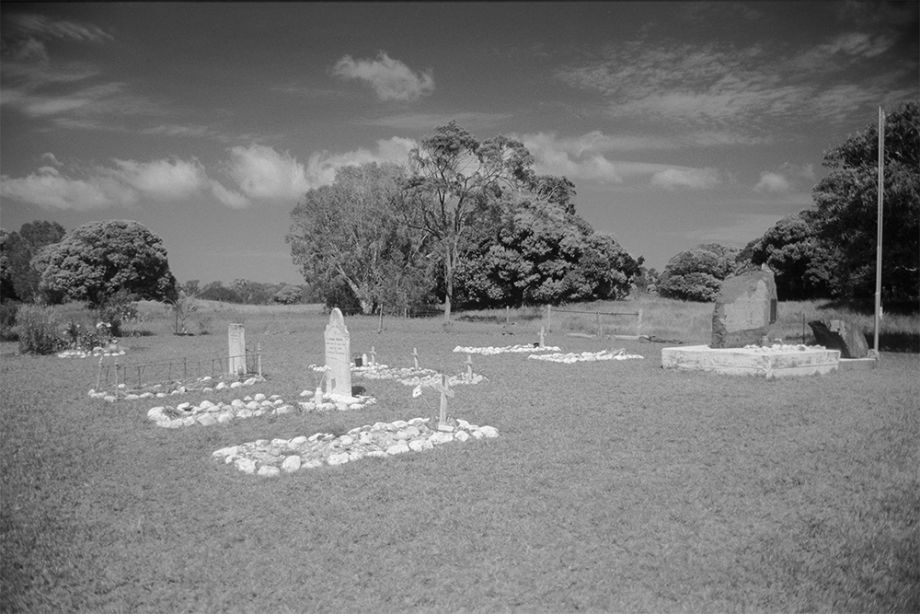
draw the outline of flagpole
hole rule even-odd
[[[881,293],[882,259],[883,219],[884,179],[884,150],[885,114],[880,105],[878,120],[878,150],[877,227],[876,274],[875,297],[874,338],[873,348],[874,358],[878,359],[880,321],[881,317]]]

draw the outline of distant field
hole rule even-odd
[[[419,611],[628,612],[918,612],[920,603],[920,354],[883,352],[878,369],[776,381],[661,370],[661,344],[609,338],[613,327],[594,338],[568,336],[569,332],[591,333],[593,315],[561,316],[546,341],[571,352],[623,347],[645,360],[564,365],[530,360],[521,355],[473,356],[474,369],[489,379],[482,385],[456,388],[450,413],[500,430],[498,439],[446,444],[431,451],[360,461],[272,478],[249,476],[210,460],[212,450],[248,441],[345,430],[363,424],[438,415],[435,395],[412,398],[409,388],[393,382],[357,380],[379,403],[369,410],[254,418],[214,427],[162,430],[145,419],[151,400],[109,404],[87,398],[99,361],[16,355],[16,343],[0,343],[2,396],[0,455],[0,610],[28,612]],[[309,364],[322,362],[325,317],[318,308],[210,308],[210,335],[174,336],[161,306],[144,305],[136,327],[153,334],[123,338],[125,364],[227,352],[226,322],[243,319],[248,341],[260,340],[267,382],[221,399],[263,392],[292,400],[317,383]],[[393,366],[411,366],[414,347],[423,366],[460,373],[467,356],[451,352],[455,346],[508,345],[535,341],[541,324],[537,314],[498,311],[462,314],[447,333],[438,318],[406,319],[370,317],[347,317],[353,353],[375,348],[379,360]],[[709,306],[643,303],[645,333],[692,343],[707,342]],[[780,312],[793,334],[799,315],[784,302]],[[629,303],[613,303],[609,311],[626,310]]]

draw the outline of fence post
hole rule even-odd
[[[636,330],[636,336],[640,336],[641,335],[641,331],[643,315],[643,310],[640,308],[638,311]]]
[[[546,330],[548,333],[551,332],[551,304],[547,304],[546,307]]]
[[[599,338],[601,335],[601,331],[600,314],[599,312],[595,312],[596,319],[597,335]]]
[[[262,352],[261,342],[259,341],[256,348],[257,356],[257,373],[260,378],[262,377],[262,367],[261,360],[262,356],[261,352]]]
[[[383,305],[382,302],[379,308],[378,333],[378,334],[382,333],[383,327]]]
[[[115,369],[114,387],[115,397],[117,401],[118,392],[119,388],[118,387],[118,365],[117,358],[114,365]]]
[[[510,306],[507,306],[506,304],[506,324],[510,324]]]

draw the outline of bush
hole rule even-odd
[[[22,305],[17,312],[16,316],[17,324],[15,328],[18,336],[20,353],[45,354],[53,353],[65,346],[65,341],[60,337],[61,323],[52,308],[33,305]]]
[[[14,341],[17,337],[15,330],[16,318],[16,314],[20,304],[11,302],[0,303],[0,340]]]

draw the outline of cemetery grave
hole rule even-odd
[[[381,422],[354,428],[337,437],[331,433],[315,433],[309,437],[300,436],[289,439],[258,440],[215,450],[211,458],[234,466],[243,473],[270,477],[303,469],[316,468],[326,465],[338,465],[366,458],[384,458],[410,452],[421,452],[451,442],[459,442],[498,437],[498,431],[494,427],[471,424],[463,420],[456,420],[446,428],[442,425],[432,429],[428,424],[431,419],[418,417],[407,421]]]
[[[99,399],[113,403],[119,400],[131,400],[155,398],[162,398],[194,392],[208,393],[251,386],[266,381],[265,377],[255,376],[244,379],[238,379],[223,377],[204,376],[190,381],[178,380],[170,382],[161,382],[131,387],[126,383],[117,384],[113,390],[103,390],[89,389],[88,397]]]
[[[96,346],[90,350],[74,349],[67,349],[56,354],[58,358],[94,358],[120,356],[125,355],[126,351],[118,346],[117,341],[114,341],[106,347]]]
[[[285,403],[279,395],[267,396],[261,393],[224,403],[216,403],[206,400],[194,405],[188,402],[182,403],[176,406],[156,406],[147,411],[147,418],[162,428],[177,428],[189,426],[211,426],[217,424],[225,424],[235,419],[243,419],[265,415],[281,415],[293,412],[294,408],[291,404]]]
[[[528,356],[528,359],[570,364],[578,362],[589,362],[613,360],[618,360],[645,359],[640,355],[627,353],[624,347],[618,350],[602,350],[598,352],[563,353],[541,354],[533,354]]]
[[[540,346],[537,344],[519,344],[517,345],[493,347],[495,346],[477,347],[456,346],[452,351],[459,353],[493,355],[507,353],[523,353],[546,352],[561,352],[562,348],[555,346]]]

